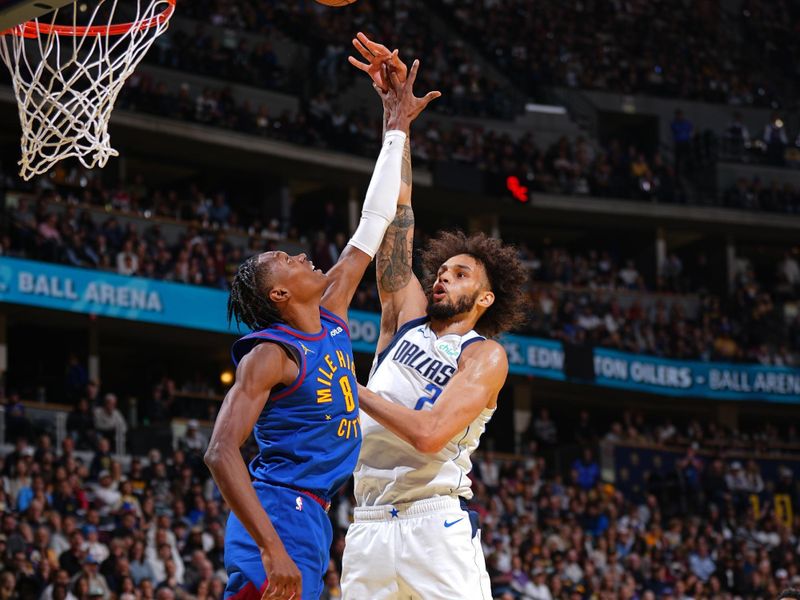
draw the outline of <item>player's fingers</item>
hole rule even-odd
[[[419,59],[415,59],[413,63],[410,71],[407,78],[406,83],[407,86],[412,87],[414,84],[416,78],[420,63]]]
[[[295,599],[297,600],[301,600],[302,598],[302,578],[301,575],[298,579],[296,586],[295,595]]]
[[[407,78],[408,72],[408,68],[397,56],[396,61],[392,66],[398,71],[400,79],[404,82]]]
[[[396,92],[399,93],[399,90],[403,85],[398,76],[398,72],[394,69],[390,69],[389,72],[389,79],[391,83],[393,88],[395,88]]]
[[[423,107],[428,105],[432,101],[438,98],[442,95],[440,91],[431,91],[422,98],[421,100]]]
[[[372,54],[371,48],[370,50],[368,45],[372,44],[371,40],[362,32],[358,32],[356,36],[356,39]]]
[[[370,66],[369,64],[363,63],[359,61],[354,57],[348,55],[348,60],[350,64],[359,69],[365,72],[369,72]]]
[[[387,60],[393,69],[397,71],[398,75],[398,79],[403,83],[406,81],[407,75],[407,68],[402,62],[399,58],[399,50],[395,49],[391,54]]]
[[[352,40],[353,45],[356,49],[362,56],[367,62],[371,63],[375,58],[374,54],[357,39]]]
[[[270,587],[274,589],[272,589],[272,594],[273,595],[269,596],[270,600],[285,600],[288,596],[287,582],[285,576],[277,576],[274,581],[275,582],[270,582]]]
[[[262,600],[275,600],[277,597],[278,587],[276,583],[271,580],[268,585],[262,597]]]
[[[371,40],[363,33],[359,32],[359,34],[357,34],[357,38],[376,56],[380,56],[384,57],[391,54],[388,48],[382,44],[376,42]]]
[[[275,598],[274,594],[275,590],[275,586],[271,580],[267,587],[264,591],[262,595],[261,600],[272,600]]]

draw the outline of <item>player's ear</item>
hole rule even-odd
[[[494,293],[488,289],[480,294],[477,300],[477,304],[483,308],[487,309],[494,303],[495,297]]]
[[[274,286],[270,291],[268,295],[270,300],[274,303],[277,304],[288,301],[291,295],[288,289],[284,287],[280,286]]]

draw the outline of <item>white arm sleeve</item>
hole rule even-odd
[[[366,195],[362,210],[360,224],[348,243],[372,257],[377,253],[387,228],[395,216],[401,181],[401,167],[406,134],[398,129],[386,132],[383,143]]]

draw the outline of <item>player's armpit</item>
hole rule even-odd
[[[382,425],[409,443],[422,453],[438,453],[451,439],[464,430],[476,419],[483,409],[493,405],[507,377],[508,365],[506,353],[499,343],[492,341],[484,341],[470,345],[463,353],[456,373],[444,389],[431,410],[415,410],[395,404],[359,385],[359,401],[361,408]]]

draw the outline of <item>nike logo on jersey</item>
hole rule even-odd
[[[444,526],[446,528],[448,528],[456,524],[464,519],[463,517],[459,519],[451,522],[449,522],[446,520],[445,519]]]

